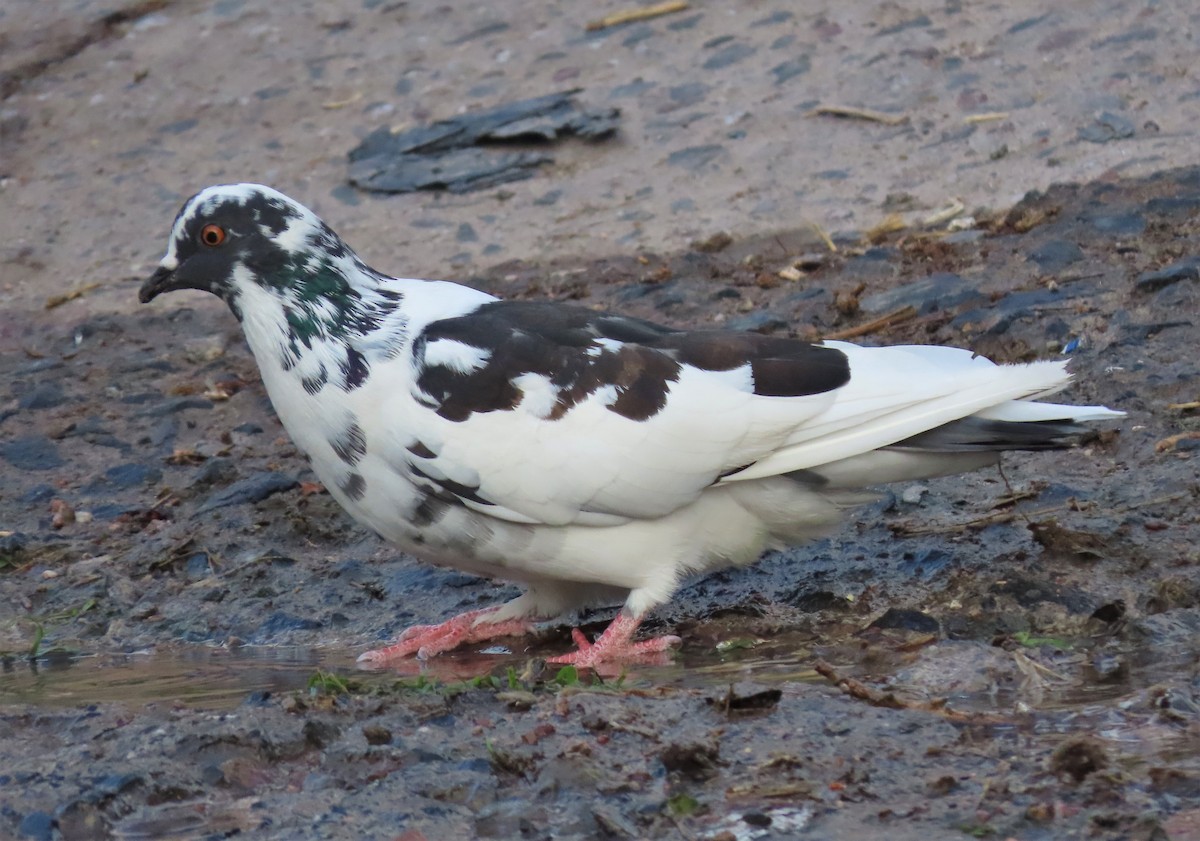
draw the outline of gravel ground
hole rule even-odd
[[[282,7],[227,1],[190,4],[10,4],[0,15],[0,163],[5,211],[0,218],[0,583],[0,835],[33,838],[662,838],[1200,838],[1200,724],[1197,427],[1200,266],[1200,169],[1184,129],[1200,99],[1188,74],[1196,12],[1186,4],[1072,4],[1070,8],[862,5],[795,12],[783,4],[714,5],[588,34],[583,23],[615,7],[511,3],[502,10],[377,3]],[[1014,456],[996,471],[888,489],[829,539],[692,583],[653,623],[685,639],[678,663],[604,679],[545,671],[538,659],[568,645],[562,627],[504,650],[458,653],[392,674],[355,673],[351,656],[409,625],[508,597],[511,589],[404,559],[356,528],[321,489],[276,422],[232,318],[201,296],[137,308],[134,281],[155,262],[180,199],[204,183],[246,177],[273,183],[314,206],[376,267],[405,274],[455,276],[506,296],[563,298],[681,325],[719,325],[813,338],[851,334],[868,343],[933,342],[968,346],[1003,361],[1073,355],[1077,381],[1066,396],[1127,410],[1128,420],[1071,452]],[[616,139],[554,144],[555,161],[531,178],[476,193],[378,197],[347,186],[345,153],[377,125],[407,125],[574,86],[585,106],[622,108]],[[818,103],[851,104],[909,117],[899,125],[804,116]],[[976,225],[918,224],[956,195]],[[966,124],[964,117],[994,110],[1008,117]],[[583,617],[594,632],[612,613]]]

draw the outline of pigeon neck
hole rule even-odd
[[[305,389],[314,394],[329,381],[344,388],[356,387],[356,379],[366,371],[366,356],[372,356],[373,340],[385,326],[394,328],[396,320],[403,320],[399,309],[403,294],[385,284],[385,278],[352,256],[309,255],[306,260],[291,260],[267,273],[239,266],[247,281],[236,284],[237,294],[229,301],[260,364],[274,358],[283,372],[291,372],[305,381]]]

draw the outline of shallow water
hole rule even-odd
[[[486,675],[504,676],[510,668],[520,674],[530,661],[530,652],[515,653],[503,647],[443,654],[427,662],[405,659],[381,671],[364,671],[355,665],[358,649],[260,646],[220,647],[184,646],[117,655],[42,658],[35,661],[7,659],[0,674],[0,705],[29,705],[53,709],[99,703],[166,704],[208,710],[226,710],[276,694],[307,690],[316,674],[355,680],[359,689],[393,684],[397,678],[427,677],[433,683],[451,684]],[[1046,738],[1088,731],[1147,761],[1176,760],[1197,755],[1197,735],[1182,727],[1173,727],[1158,714],[1163,705],[1154,685],[1187,675],[1187,657],[1163,659],[1161,650],[1154,659],[1131,652],[1129,672],[1118,682],[1091,680],[1081,656],[1065,662],[1049,680],[951,693],[947,705],[956,712],[988,717],[983,726],[1000,730],[1016,730]],[[625,687],[712,690],[713,697],[721,696],[733,685],[746,681],[782,689],[787,694],[803,694],[805,684],[828,684],[812,667],[823,655],[836,665],[838,657],[814,644],[813,634],[782,634],[769,640],[749,641],[724,652],[691,646],[661,664],[641,664],[602,677],[608,682],[621,675]],[[855,665],[837,666],[839,672],[915,703],[935,697],[928,686],[885,685]],[[538,650],[532,653],[545,657],[552,652]]]
[[[254,693],[302,690],[317,669],[348,669],[353,662],[352,654],[302,647],[241,647],[234,649],[196,646],[160,651],[6,662],[0,682],[0,704],[26,704],[49,707],[62,707],[96,703],[125,702],[133,704],[176,703],[199,709],[223,709],[235,707]]]

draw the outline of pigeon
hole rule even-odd
[[[560,302],[508,301],[458,283],[390,277],[370,267],[311,210],[270,187],[253,184],[209,186],[187,200],[174,221],[165,257],[139,290],[141,303],[182,288],[209,291],[224,300],[240,323],[280,421],[333,497],[354,519],[406,553],[436,565],[524,585],[523,594],[506,603],[405,630],[394,643],[359,657],[370,668],[415,655],[424,659],[464,644],[522,634],[584,606],[623,603],[615,618],[593,642],[574,628],[575,649],[549,661],[591,668],[663,654],[681,641],[674,635],[634,639],[646,612],[667,602],[687,577],[752,563],[768,548],[791,545],[828,533],[871,486],[959,473],[997,464],[1003,450],[1057,450],[1077,443],[1084,424],[1123,415],[1102,406],[1072,406],[1040,401],[1071,380],[1062,360],[1000,366],[968,350],[937,346],[865,347],[842,341],[818,342],[722,330],[685,330]]]

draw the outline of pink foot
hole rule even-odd
[[[358,663],[373,666],[380,666],[392,660],[416,655],[418,659],[427,659],[437,654],[454,648],[461,644],[483,641],[499,637],[525,634],[533,630],[533,624],[527,619],[514,619],[498,622],[480,622],[476,625],[476,619],[495,612],[500,608],[494,607],[463,613],[440,624],[411,626],[401,633],[394,644],[385,648],[367,651],[357,658]]]
[[[593,645],[579,629],[572,629],[572,636],[578,647],[578,651],[546,659],[548,663],[593,668],[601,664],[625,660],[646,660],[648,655],[652,657],[680,644],[681,640],[678,636],[668,635],[637,642],[631,640],[641,621],[634,618],[622,610]]]

